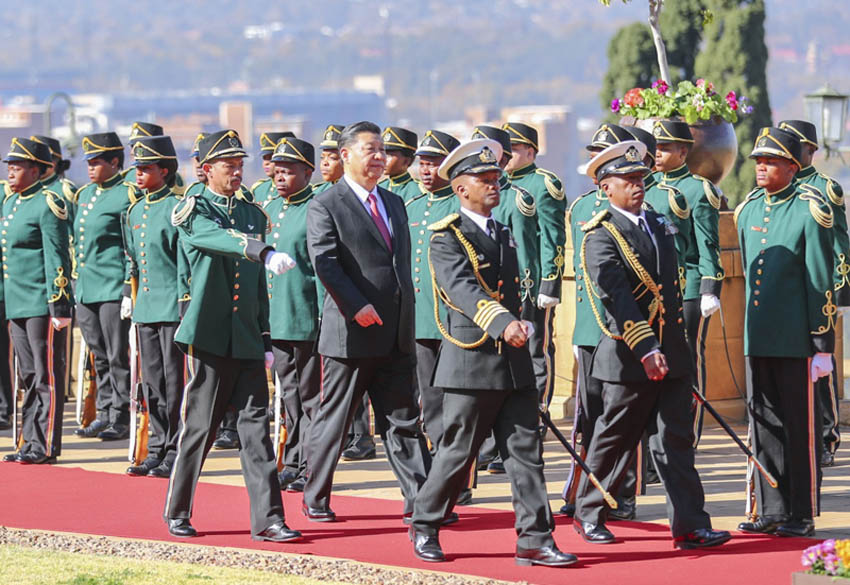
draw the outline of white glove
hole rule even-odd
[[[133,310],[131,298],[124,296],[121,301],[120,310],[120,318],[123,320],[129,319],[132,315],[132,310]]]
[[[720,300],[715,295],[709,294],[702,294],[700,302],[700,310],[703,318],[707,318],[717,311],[721,308]]]
[[[264,352],[264,358],[265,368],[271,370],[274,364],[274,356],[273,352],[268,351],[270,352]]]
[[[812,357],[811,368],[811,380],[814,382],[820,378],[828,375],[833,371],[832,356],[828,353],[817,353]]]
[[[292,258],[287,254],[283,252],[269,252],[265,258],[265,267],[276,275],[280,275],[295,267],[296,264]]]
[[[52,325],[56,330],[60,330],[66,327],[70,324],[72,319],[69,317],[54,317],[50,319]]]
[[[553,307],[560,303],[560,299],[553,297],[548,296],[540,293],[537,298],[537,305],[539,309],[545,309]]]
[[[527,331],[527,337],[529,338],[533,336],[535,330],[534,325],[531,321],[525,320],[521,322],[526,325]]]

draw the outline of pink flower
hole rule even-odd
[[[662,95],[666,94],[669,88],[668,84],[662,79],[658,79],[651,85],[656,90],[658,94]]]
[[[705,80],[702,78],[696,80],[696,86],[700,88],[704,87],[705,83]]]
[[[730,91],[725,97],[726,102],[733,111],[738,109],[738,102],[734,91]]]
[[[713,95],[714,93],[714,85],[712,82],[708,82],[706,86],[706,90],[708,95]]]
[[[611,101],[610,107],[611,111],[615,113],[619,112],[621,107],[621,103],[619,99],[616,98]]]

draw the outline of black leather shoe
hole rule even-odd
[[[575,513],[576,508],[575,504],[570,503],[566,503],[556,512],[560,515],[564,515],[569,517],[573,517]]]
[[[727,531],[720,531],[707,528],[700,528],[686,535],[674,538],[674,547],[681,549],[690,549],[711,547],[720,545],[731,539],[731,534]]]
[[[564,567],[576,563],[578,559],[575,555],[562,552],[555,545],[539,548],[527,549],[517,546],[516,550],[515,561],[516,565],[525,566],[538,565],[552,567]]]
[[[373,438],[368,435],[355,435],[351,444],[342,452],[341,456],[344,461],[353,461],[370,460],[376,458],[376,447]]]
[[[189,538],[197,536],[197,532],[188,519],[175,518],[171,518],[167,520],[168,526],[168,530],[171,535],[182,538]]]
[[[812,519],[793,519],[777,527],[776,534],[780,536],[791,537],[805,537],[812,536],[815,532],[815,527]]]
[[[94,420],[87,427],[75,429],[74,434],[77,436],[85,438],[96,438],[100,432],[108,428],[109,424],[107,421],[99,420]]]
[[[487,467],[487,472],[491,474],[502,474],[506,473],[505,469],[504,464],[500,456],[497,456]]]
[[[583,522],[576,518],[573,524],[575,531],[587,542],[593,544],[609,544],[615,542],[615,536],[606,528],[604,524],[594,524],[587,522]]]
[[[451,525],[458,522],[459,518],[458,514],[454,512],[450,512],[443,520],[441,524],[443,526]],[[403,523],[406,525],[412,525],[412,513],[407,513],[403,515]]]
[[[737,527],[739,531],[747,533],[770,534],[776,532],[777,528],[788,521],[787,517],[779,515],[760,516],[756,521],[747,521],[740,523]]]
[[[223,430],[218,435],[213,443],[212,447],[217,450],[240,449],[240,444],[239,438],[237,432],[229,430]]]
[[[661,482],[656,470],[653,467],[647,470],[644,476],[644,480],[647,485],[660,484]]]
[[[302,476],[297,478],[286,486],[286,492],[300,493],[304,491],[306,484],[307,479]]]
[[[442,562],[446,560],[436,535],[428,535],[417,532],[411,527],[408,533],[410,539],[413,543],[415,556],[421,560],[428,562]]]
[[[0,415],[0,430],[7,430],[11,428],[11,422],[9,417],[5,415]]]
[[[287,542],[299,540],[303,537],[300,531],[290,529],[284,522],[277,522],[256,535],[252,535],[252,539],[256,541]]]
[[[55,456],[48,456],[43,453],[37,452],[30,452],[19,456],[18,462],[25,464],[48,464],[55,463],[57,459]]]
[[[335,522],[335,513],[330,509],[314,508],[306,505],[302,505],[302,512],[310,521],[317,522]]]
[[[834,454],[825,448],[821,455],[820,462],[820,467],[832,467],[834,464]]]
[[[133,476],[146,476],[153,468],[157,467],[161,462],[157,459],[146,459],[138,465],[131,466],[126,469],[126,474]]]
[[[13,453],[5,454],[2,460],[4,462],[20,462],[20,458],[22,454],[19,452],[17,452]]]
[[[464,488],[460,493],[456,502],[456,505],[462,506],[471,505],[472,503],[472,490],[468,488]]]
[[[636,501],[634,497],[627,498],[617,498],[618,508],[609,510],[608,520],[625,521],[634,520],[636,517]]]
[[[129,436],[129,426],[121,423],[112,423],[105,429],[98,433],[97,437],[105,441],[110,441],[127,439]]]
[[[288,485],[297,479],[298,475],[288,470],[285,469],[279,473],[278,477],[281,489],[281,490],[285,490]]]
[[[171,473],[173,466],[173,462],[163,461],[158,465],[150,469],[147,474],[148,477],[165,478],[170,478]]]

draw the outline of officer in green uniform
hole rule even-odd
[[[538,231],[538,219],[534,197],[526,189],[513,185],[504,171],[500,179],[500,201],[498,206],[493,212],[496,220],[508,226],[517,244],[517,254],[519,262],[520,282],[522,293],[522,318],[533,322],[535,313],[535,305],[539,289],[540,263]],[[511,159],[511,141],[507,131],[492,126],[478,125],[473,131],[471,139],[495,139],[503,149],[498,165],[504,170]],[[486,468],[488,472],[496,474],[505,473],[503,462],[492,437],[484,442],[477,466],[479,470]]]
[[[76,194],[78,187],[72,182],[64,177],[64,173],[70,168],[70,161],[62,159],[61,144],[57,139],[48,136],[38,135],[34,135],[29,138],[36,142],[47,145],[50,150],[51,156],[51,164],[47,169],[41,179],[42,185],[49,190],[63,197],[68,204],[68,208],[70,213],[69,219],[73,223],[73,208],[76,203]]]
[[[832,207],[834,218],[834,303],[838,306],[841,313],[845,315],[850,303],[850,263],[850,245],[843,192],[841,186],[833,179],[815,169],[812,165],[813,154],[818,148],[816,127],[810,122],[799,120],[786,120],[779,123],[778,127],[796,135],[801,143],[801,169],[796,176],[796,180],[817,188],[827,199]],[[834,374],[819,380],[816,384],[818,396],[822,403],[823,421],[823,437],[824,447],[820,462],[821,466],[832,466],[834,462],[834,455],[840,443],[840,437],[838,411],[838,378]],[[835,371],[835,359],[833,355],[833,371]]]
[[[710,316],[721,308],[719,300],[724,271],[720,261],[718,233],[719,211],[721,204],[721,196],[716,188],[709,180],[694,174],[688,169],[685,160],[694,141],[688,125],[684,122],[671,120],[657,120],[652,130],[657,142],[656,159],[656,169],[662,173],[660,182],[677,188],[687,199],[690,210],[693,237],[688,245],[685,257],[684,317],[687,328],[688,341],[691,347],[696,367],[695,386],[705,396],[706,373],[705,366],[705,343]],[[695,401],[694,432],[697,444],[701,434],[703,419],[703,407]]]
[[[207,133],[200,132],[197,136],[193,144],[192,151],[192,160],[193,174],[195,181],[188,186],[184,195],[194,194],[203,190],[203,186],[207,184],[207,178],[203,171],[203,167],[200,163],[199,154],[199,144],[207,135]]]
[[[132,148],[136,140],[140,138],[147,137],[160,136],[164,135],[164,131],[161,126],[151,123],[137,121],[132,124],[128,144],[131,149],[131,157],[132,155]],[[181,196],[185,193],[186,185],[181,175],[177,173],[175,179],[175,184],[171,187],[171,191],[177,196]],[[136,169],[133,165],[124,172],[124,180],[133,184],[135,184]]]
[[[276,248],[286,251],[296,263],[296,267],[281,276],[267,273],[272,346],[275,359],[275,371],[280,388],[285,412],[286,443],[284,449],[284,467],[279,476],[281,488],[300,493],[305,485],[310,424],[319,405],[321,389],[321,362],[314,350],[318,329],[320,305],[325,293],[314,273],[307,249],[306,220],[307,208],[313,194],[309,181],[315,167],[314,145],[296,138],[284,137],[278,143],[271,157],[275,169],[274,176],[275,191],[263,204],[271,223],[270,241]]]
[[[775,533],[786,536],[808,536],[814,533],[814,515],[818,515],[821,473],[818,463],[822,447],[820,406],[813,383],[831,373],[835,338],[835,321],[838,312],[834,295],[834,215],[831,205],[816,187],[794,180],[801,167],[801,145],[796,135],[777,128],[762,128],[749,158],[755,158],[757,188],[734,211],[741,250],[743,272],[746,278],[744,349],[749,365],[748,400],[752,406],[753,453],[779,483],[774,489],[758,473],[755,477],[759,519],[741,523],[738,530],[757,533]]]
[[[7,430],[11,428],[13,423],[14,403],[15,398],[11,376],[10,360],[0,360],[0,430]],[[10,355],[9,329],[5,314],[5,303],[2,296],[4,278],[0,278],[0,355]],[[0,195],[4,198],[11,196],[12,194],[7,181],[0,179]]]
[[[263,171],[267,178],[256,181],[250,188],[254,201],[262,205],[268,199],[273,196],[276,191],[274,183],[274,171],[275,167],[271,160],[272,155],[278,142],[283,138],[295,138],[294,132],[285,131],[281,132],[265,132],[261,134],[259,140]]]
[[[171,535],[191,538],[197,534],[190,521],[194,491],[214,434],[228,405],[235,407],[238,412],[237,424],[242,443],[240,454],[244,477],[250,500],[252,539],[282,542],[300,538],[300,533],[286,527],[274,454],[268,431],[268,388],[264,369],[273,366],[268,316],[269,303],[264,265],[278,276],[294,265],[289,255],[278,252],[263,242],[268,227],[268,219],[261,207],[235,196],[241,184],[243,158],[247,156],[235,131],[225,130],[209,134],[199,145],[200,160],[209,182],[200,193],[186,197],[173,209],[172,222],[178,229],[190,264],[191,280],[191,300],[175,336],[176,341],[189,358],[189,376],[181,409],[182,426],[178,436],[177,453],[169,483],[164,515]]]
[[[535,302],[534,321],[535,327],[529,345],[532,355],[540,400],[544,408],[548,408],[553,396],[555,376],[555,348],[553,334],[554,307],[560,302],[564,263],[566,232],[565,220],[567,204],[561,180],[553,173],[536,166],[535,160],[539,151],[538,132],[533,126],[518,122],[508,122],[501,127],[509,134],[513,154],[506,168],[511,183],[533,194],[537,211],[540,260],[540,274],[539,291]]]
[[[34,464],[54,462],[61,452],[62,417],[65,394],[65,355],[67,327],[71,320],[70,265],[68,247],[67,205],[63,197],[43,188],[39,178],[52,163],[50,150],[46,145],[24,138],[13,138],[10,151],[2,161],[7,163],[10,193],[3,202],[2,250],[3,264],[3,295],[9,328],[24,392],[21,440],[15,453],[7,455],[3,460]]]
[[[344,127],[342,124],[329,124],[323,134],[323,138],[319,145],[321,151],[319,168],[323,181],[312,186],[314,194],[318,194],[329,188],[339,180],[343,175],[343,166],[339,151],[337,142]]]
[[[153,477],[169,477],[176,454],[176,445],[184,383],[184,358],[174,340],[180,317],[178,304],[183,290],[187,289],[188,271],[186,256],[179,241],[177,229],[171,224],[172,212],[179,199],[170,189],[175,184],[178,165],[176,153],[170,136],[138,137],[133,146],[137,185],[145,196],[132,204],[126,214],[124,239],[130,279],[137,283],[135,303],[131,304],[131,284],[125,285],[121,318],[132,318],[136,324],[144,400],[148,407],[150,430],[146,460],[127,468],[128,475],[147,475]]]
[[[82,187],[77,194],[78,206],[73,225],[74,251],[76,258],[76,315],[84,339],[93,354],[97,374],[96,419],[87,427],[75,430],[75,434],[85,437],[96,437],[106,440],[124,439],[129,436],[130,373],[129,364],[129,322],[120,318],[120,307],[126,272],[126,256],[124,252],[122,221],[128,207],[142,196],[136,186],[123,180],[124,150],[119,138],[114,132],[86,135],[81,142],[88,165],[88,174],[92,182]]]
[[[385,170],[385,178],[379,182],[379,186],[397,194],[406,202],[422,195],[423,192],[418,183],[413,179],[408,170],[414,160],[418,139],[417,134],[404,128],[391,126],[384,129],[382,137],[387,158],[387,162]]]

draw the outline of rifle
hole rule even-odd
[[[140,373],[140,356],[138,348],[138,325],[132,321],[130,328],[129,340],[130,346],[130,433],[128,451],[128,460],[138,466],[147,457],[149,432],[149,413],[143,393],[143,385]],[[131,300],[134,306],[138,288],[138,277],[131,277]]]

